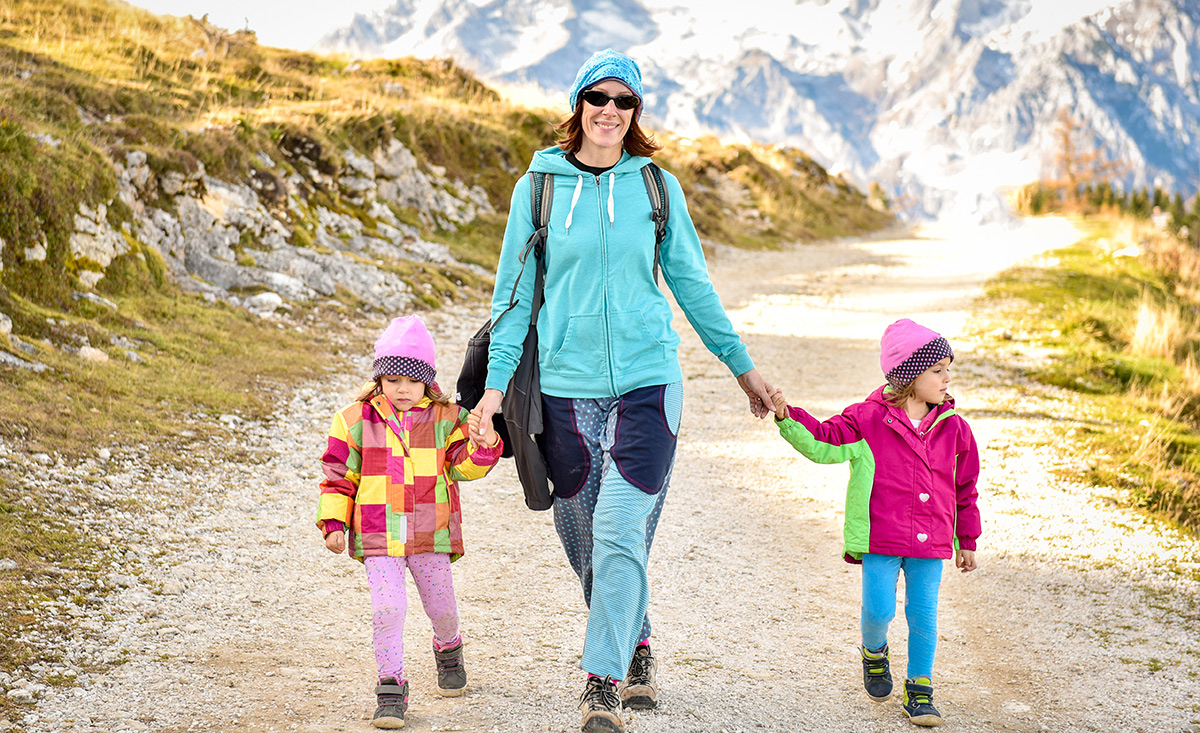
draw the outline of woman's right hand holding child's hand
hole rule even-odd
[[[345,532],[342,530],[328,532],[325,537],[325,545],[332,553],[342,553],[345,549]]]
[[[788,407],[786,400],[780,388],[776,388],[771,394],[777,420],[783,420],[789,416]]]
[[[493,449],[499,441],[499,436],[494,429],[490,419],[484,425],[479,409],[469,413],[468,422],[468,439],[475,446],[482,446]]]

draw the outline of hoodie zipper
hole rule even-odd
[[[596,186],[596,198],[599,223],[602,264],[602,311],[608,376],[611,392],[616,396],[615,371],[613,361],[608,299],[609,279],[607,240],[604,223],[605,219],[604,200],[601,181],[601,176],[593,176]]]

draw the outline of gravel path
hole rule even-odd
[[[829,415],[879,385],[877,337],[894,317],[908,315],[947,334],[958,353],[952,390],[983,448],[981,570],[965,576],[948,567],[942,589],[935,699],[950,731],[1200,731],[1197,543],[1091,498],[1086,487],[1052,478],[1052,469],[1080,463],[1058,449],[1059,430],[1084,417],[1069,395],[1029,384],[968,340],[971,298],[985,278],[1023,257],[1072,241],[1075,232],[1064,221],[1039,220],[1016,232],[809,245],[782,254],[719,250],[710,262],[717,287],[766,378],[816,414]],[[84,637],[46,640],[69,660],[59,674],[78,675],[76,687],[45,687],[31,680],[0,680],[9,689],[28,689],[38,697],[19,729],[30,731],[367,731],[374,702],[369,600],[360,564],[325,551],[312,523],[321,447],[332,411],[349,400],[369,368],[366,357],[295,390],[286,411],[264,423],[222,418],[229,437],[191,446],[198,467],[186,471],[133,466],[120,457],[59,469],[56,479],[111,496],[143,493],[145,509],[96,524],[115,528],[126,558],[102,609],[84,611],[63,598],[47,612],[81,617]],[[678,317],[687,393],[679,460],[650,565],[661,709],[631,716],[630,733],[721,731],[912,731],[895,700],[875,705],[862,693],[856,648],[859,573],[838,558],[846,466],[810,466],[779,438],[772,424],[751,419],[734,382]],[[489,477],[462,487],[467,555],[455,566],[470,676],[468,695],[452,700],[435,696],[427,619],[410,604],[407,664],[412,687],[409,731],[574,731],[586,610],[546,514],[526,511],[509,461]],[[430,314],[445,375],[457,374],[457,352],[480,318],[475,314]],[[366,355],[375,330],[347,335],[346,351]],[[86,673],[82,662],[104,658],[128,660],[105,673]],[[261,446],[260,454],[230,453],[229,446]],[[893,661],[903,671],[904,644],[894,643]],[[891,638],[907,636],[901,612]]]

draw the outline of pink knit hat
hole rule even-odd
[[[946,339],[937,333],[908,319],[900,319],[887,327],[881,339],[881,352],[880,363],[886,379],[894,388],[901,389],[930,367],[948,356],[953,362],[953,352]]]
[[[435,348],[432,338],[420,317],[414,315],[394,318],[375,344],[374,379],[386,375],[399,375],[411,377],[427,384],[433,384],[436,376]]]

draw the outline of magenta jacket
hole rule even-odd
[[[955,412],[952,397],[929,412],[916,429],[903,410],[884,401],[885,386],[822,423],[800,408],[789,407],[790,417],[776,421],[782,436],[807,458],[818,463],[851,462],[845,517],[843,555],[847,562],[858,563],[864,553],[920,558],[953,558],[955,549],[974,550],[981,528],[976,486],[979,470],[979,453],[972,433],[965,420]]]

